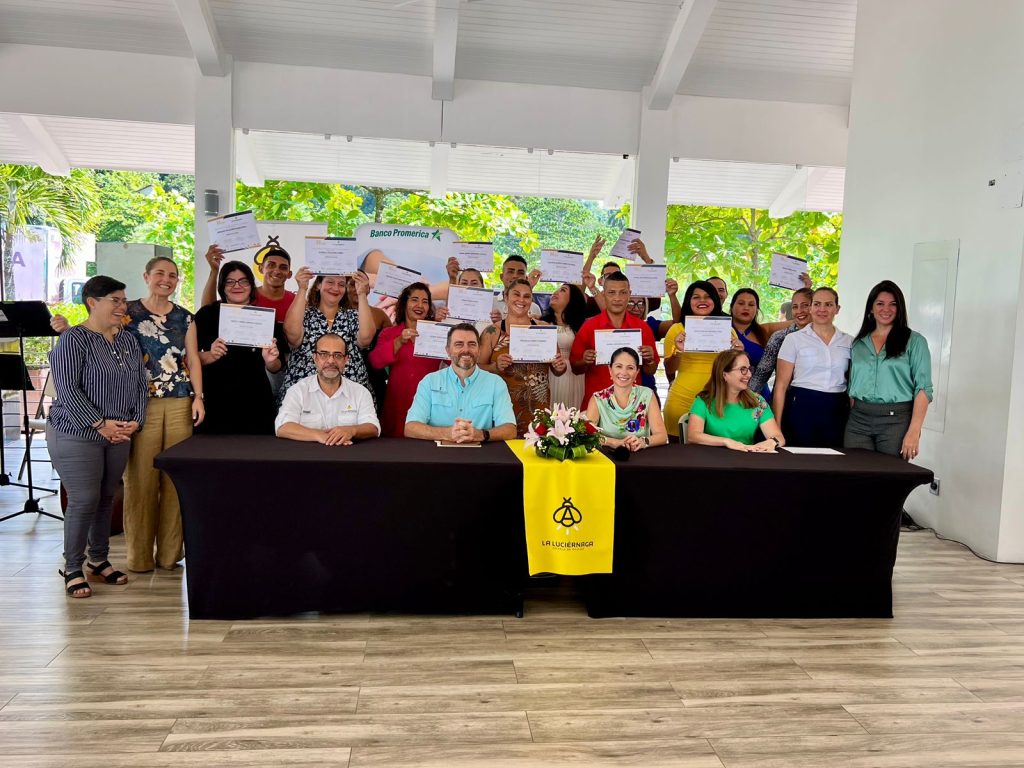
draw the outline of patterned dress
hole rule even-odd
[[[320,309],[315,307],[307,307],[303,321],[303,339],[298,348],[293,350],[289,358],[283,384],[278,395],[279,407],[288,388],[301,379],[317,373],[312,354],[318,339],[325,333],[335,333],[344,339],[348,353],[348,360],[343,373],[344,377],[365,387],[373,394],[364,356],[358,349],[357,340],[359,329],[358,311],[347,309],[339,309],[333,324],[329,324],[326,317]]]
[[[149,311],[140,299],[128,302],[123,322],[124,327],[135,335],[142,349],[144,362],[147,372],[150,396],[159,398],[188,397],[193,393],[191,381],[186,363],[186,347],[185,340],[194,318],[191,312],[177,304],[172,304],[172,310],[164,315],[157,315]]]
[[[503,371],[496,369],[497,373],[506,381],[516,418],[518,437],[523,437],[528,429],[532,420],[534,410],[546,408],[550,406],[549,381],[550,368],[548,363],[514,363]],[[498,337],[492,351],[490,362],[496,366],[498,357],[509,352],[510,338],[503,320],[497,329]],[[531,320],[531,325],[538,324]]]
[[[642,438],[650,436],[650,427],[648,413],[653,392],[649,387],[633,385],[626,407],[620,407],[614,396],[614,386],[596,392],[593,397],[598,409],[600,430],[606,436],[620,440],[631,434]]]

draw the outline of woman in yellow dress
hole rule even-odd
[[[685,316],[698,316],[729,317],[722,309],[720,297],[714,285],[706,281],[697,281],[688,286],[682,304],[682,322],[671,325],[664,339],[664,354],[666,374],[671,384],[664,407],[664,420],[669,436],[678,437],[679,419],[690,411],[694,399],[708,381],[717,352],[700,352],[684,351],[685,337]],[[742,349],[742,345],[733,329],[732,334],[732,347]]]

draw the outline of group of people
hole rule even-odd
[[[176,263],[160,256],[146,264],[147,297],[128,302],[122,282],[101,275],[87,281],[82,295],[89,317],[74,328],[58,315],[52,323],[61,335],[49,358],[57,395],[50,411],[46,440],[67,492],[64,585],[72,598],[91,595],[84,568],[106,583],[124,584],[128,578],[107,560],[111,503],[123,474],[128,571],[174,568],[183,557],[180,514],[173,484],[152,465],[157,454],[192,434],[265,434],[335,446],[380,436],[481,443],[523,437],[537,409],[562,404],[584,410],[608,447],[639,451],[675,440],[747,451],[773,451],[788,443],[809,447],[860,447],[914,458],[932,389],[927,343],[908,327],[906,303],[898,286],[885,280],[872,290],[856,338],[834,328],[839,296],[830,288],[802,288],[793,294],[791,322],[761,324],[759,296],[751,287],[733,292],[727,314],[728,286],[717,276],[689,284],[680,303],[676,280],[665,281],[671,320],[650,316],[662,300],[634,297],[618,262],[606,262],[597,278],[590,271],[605,242],[596,239],[578,284],[561,284],[543,313],[532,295],[542,275],[517,254],[506,258],[501,271],[502,293],[488,322],[456,322],[447,329],[447,362],[413,354],[420,321],[445,320],[448,308],[433,300],[431,286],[417,281],[400,292],[392,316],[369,303],[371,285],[367,275],[315,276],[305,266],[296,272],[297,294],[284,289],[292,274],[290,255],[273,240],[256,254],[262,285],[246,263],[227,260],[215,244],[205,255],[212,269],[196,314],[170,301],[179,281]],[[274,342],[263,348],[228,345],[218,334],[223,304],[271,307],[276,316]],[[556,325],[558,353],[547,362],[517,362],[509,352],[513,325]],[[731,348],[717,353],[686,350],[687,316],[731,316]],[[617,349],[607,363],[597,361],[595,333],[611,329],[638,329],[642,343]],[[450,284],[483,288],[483,274],[448,262]],[[662,410],[653,380],[663,355],[670,387]],[[653,262],[641,240],[629,246],[638,259]]]

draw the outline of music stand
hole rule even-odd
[[[0,303],[0,337],[17,337],[19,342],[19,355],[0,355],[0,380],[0,390],[22,391],[23,432],[27,434],[29,427],[27,392],[34,388],[28,376],[27,368],[24,362],[24,338],[49,337],[58,335],[50,326],[50,313],[43,301],[15,301]],[[5,451],[0,443],[0,486],[12,485],[27,488],[29,496],[25,503],[23,510],[0,518],[0,522],[24,514],[36,513],[58,520],[64,520],[60,516],[41,510],[34,494],[31,460],[27,463],[28,475],[28,484],[12,482],[6,470]]]

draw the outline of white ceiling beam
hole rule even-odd
[[[235,145],[236,176],[248,187],[263,187],[265,183],[265,177],[260,167],[257,149],[248,134],[243,131],[237,131]]]
[[[69,176],[71,169],[71,165],[66,155],[53,138],[48,130],[37,117],[29,115],[7,115],[7,121],[11,130],[23,147],[27,149],[35,164],[53,176]]]
[[[230,72],[231,60],[223,48],[212,13],[207,0],[173,0],[183,27],[201,72],[204,76],[225,76]]]
[[[454,96],[455,65],[459,19],[459,0],[435,0],[435,18],[433,52],[433,68],[432,99],[437,100],[452,101]]]
[[[448,193],[449,169],[449,162],[451,147],[449,143],[437,141],[431,150],[430,185],[430,198],[442,198]]]
[[[717,0],[685,0],[681,6],[670,34],[650,88],[650,94],[647,106],[651,109],[664,110],[669,108],[695,52]]]
[[[769,215],[773,218],[784,218],[801,209],[805,206],[809,194],[827,173],[828,169],[819,167],[797,166],[793,174],[777,195],[775,199],[769,206]]]
[[[633,192],[635,172],[635,162],[633,158],[621,160],[616,179],[605,195],[602,205],[606,208],[612,209],[621,207],[625,203],[631,201]]]

